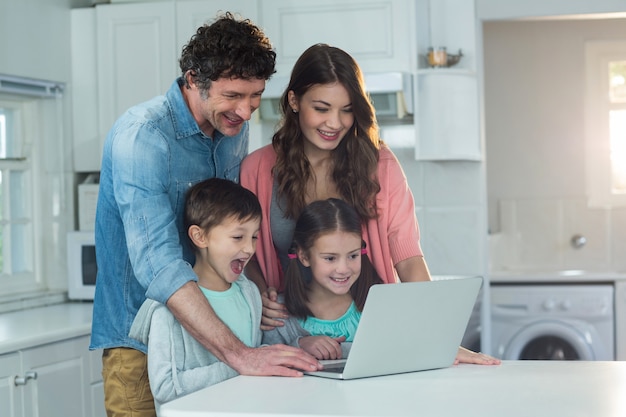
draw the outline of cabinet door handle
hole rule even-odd
[[[19,386],[26,385],[29,379],[30,380],[36,380],[37,378],[37,372],[33,371],[27,371],[23,377],[17,376],[15,377],[14,382],[15,386]]]

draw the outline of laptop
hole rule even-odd
[[[347,380],[352,379],[445,368],[453,364],[466,329],[482,284],[482,277],[460,277],[433,281],[375,285],[370,288],[358,327],[347,359],[320,361],[325,367],[319,371],[303,372],[307,375]]]

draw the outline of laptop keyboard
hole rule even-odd
[[[341,362],[343,363],[332,363],[324,364],[324,368],[323,371],[337,373],[342,373],[345,367],[345,361]]]

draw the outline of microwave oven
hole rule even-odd
[[[97,269],[95,247],[95,236],[93,231],[72,231],[67,234],[68,298],[72,300],[94,300]]]

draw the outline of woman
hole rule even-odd
[[[241,183],[257,194],[264,210],[261,235],[256,259],[246,271],[248,277],[255,280],[262,290],[271,287],[283,291],[283,273],[288,262],[287,252],[291,243],[296,219],[303,208],[310,202],[330,198],[340,198],[354,206],[364,221],[364,237],[375,267],[385,282],[428,280],[430,276],[419,243],[419,232],[412,195],[401,167],[395,156],[379,137],[374,109],[365,91],[363,75],[358,65],[350,55],[340,49],[323,44],[317,44],[306,50],[295,64],[289,84],[281,100],[282,122],[270,145],[253,152],[242,162]]]

